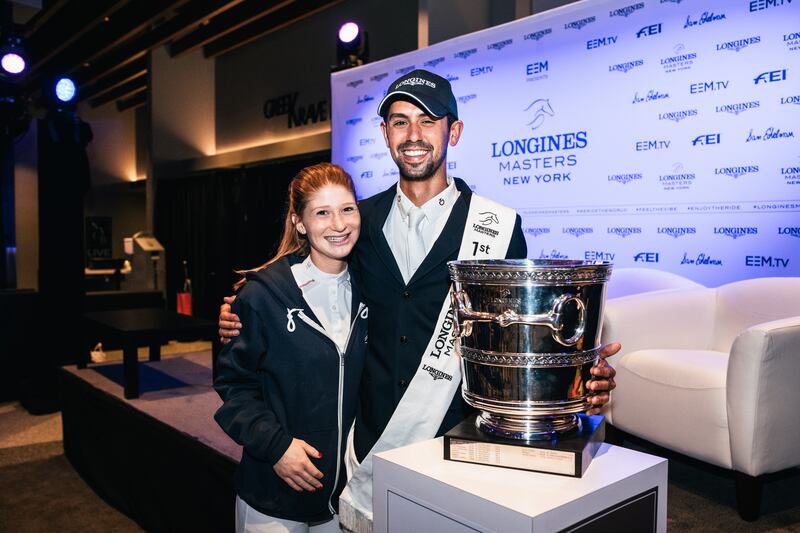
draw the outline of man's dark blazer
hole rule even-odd
[[[369,307],[368,351],[360,389],[360,405],[355,424],[355,450],[359,460],[363,459],[380,436],[419,366],[422,354],[430,338],[450,284],[447,262],[457,259],[472,193],[464,181],[456,179],[456,186],[461,193],[440,236],[409,282],[405,283],[383,232],[383,227],[396,196],[396,185],[360,203],[362,222],[360,236],[351,261],[352,272],[360,288],[363,300]],[[444,433],[465,418],[471,409],[463,402],[459,388],[437,434]],[[527,249],[518,214],[506,258],[526,258]]]

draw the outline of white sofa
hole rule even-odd
[[[732,283],[718,287],[652,292],[611,299],[606,302],[603,341],[621,341],[623,350],[609,361],[617,370],[617,386],[605,414],[614,427],[669,449],[736,472],[738,507],[743,518],[753,520],[759,515],[762,475],[800,465],[800,278],[760,278]]]
[[[655,269],[635,267],[631,268],[614,268],[606,290],[606,298],[616,298],[633,294],[663,290],[685,289],[692,288],[702,288],[703,285],[680,275],[665,271]]]

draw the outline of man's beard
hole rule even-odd
[[[397,164],[400,176],[408,181],[425,181],[431,178],[439,169],[443,163],[446,157],[446,145],[441,156],[438,160],[431,160],[422,167],[411,167],[405,164],[402,158],[402,151],[411,148],[420,148],[433,151],[433,147],[426,143],[419,142],[417,143],[403,143],[398,148],[399,155],[397,157],[392,153],[393,160]]]

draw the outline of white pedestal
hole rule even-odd
[[[378,454],[374,459],[373,503],[375,533],[473,532],[532,533],[564,531],[584,532],[609,531],[641,531],[666,532],[667,460],[616,446],[603,444],[583,477],[576,478],[443,460],[443,439],[438,438]]]

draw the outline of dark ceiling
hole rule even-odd
[[[42,8],[24,24],[17,27],[17,32],[24,37],[31,67],[23,82],[29,90],[34,90],[44,81],[59,75],[69,74],[78,83],[80,99],[87,100],[94,107],[116,100],[117,109],[122,110],[143,105],[147,102],[148,66],[147,52],[164,44],[172,57],[178,57],[201,48],[206,59],[218,56],[342,1],[340,0],[52,0],[45,0]]]

